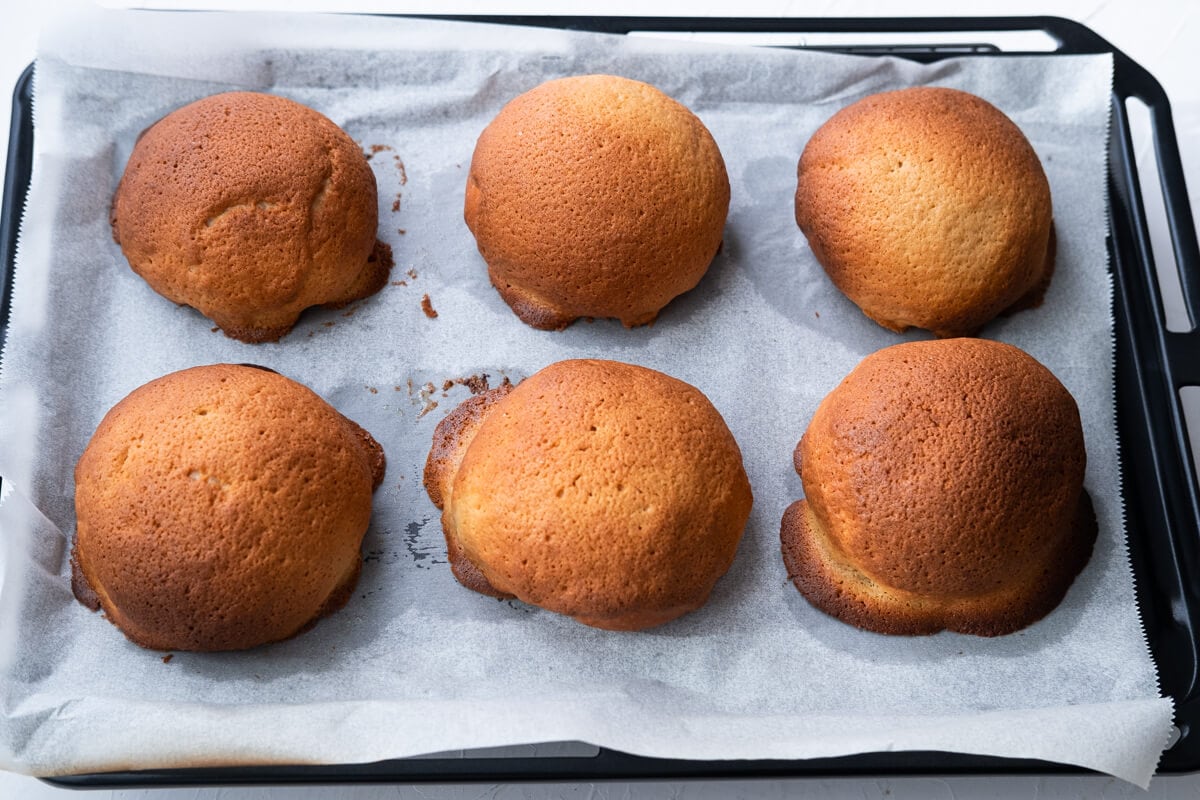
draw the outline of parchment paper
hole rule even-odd
[[[14,489],[0,509],[6,563],[0,613],[6,657],[1,678],[0,767],[37,774],[226,763],[360,762],[461,748],[573,739],[650,756],[710,759],[799,758],[884,750],[932,749],[1044,759],[1087,766],[1145,785],[1168,738],[1172,705],[1160,696],[1134,601],[1118,496],[1104,170],[1111,68],[1109,57],[969,58],[925,67],[898,61],[398,19],[80,11],[43,38],[36,76],[34,179],[22,229],[12,321],[2,367],[0,473]],[[858,631],[813,610],[787,581],[777,544],[780,516],[802,490],[790,456],[817,403],[865,355],[903,339],[871,323],[830,285],[795,225],[792,208],[796,161],[810,134],[837,109],[870,92],[919,84],[954,86],[983,95],[1011,116],[1033,141],[1051,179],[1058,236],[1058,268],[1043,307],[992,323],[984,334],[1021,346],[1055,371],[1080,403],[1089,455],[1087,481],[1102,529],[1092,560],[1055,613],[1025,631],[996,640],[957,635],[893,639]],[[140,384],[173,370],[214,362],[257,362],[303,381],[374,434],[390,459],[366,542],[362,582],[347,608],[293,641],[234,655],[162,654],[142,650],[72,600],[67,581],[74,463],[105,411]],[[742,447],[756,503],[735,563],[703,610],[636,635],[601,632],[538,609],[475,595],[456,584],[447,566],[438,516],[421,489],[421,470],[435,423],[469,392],[445,381],[477,375],[518,380],[555,360],[582,356],[618,359],[660,369],[700,387],[723,414]],[[607,71],[649,81],[691,107],[711,129],[727,161],[733,196],[723,249],[698,289],[671,303],[653,327],[628,330],[606,320],[545,334],[520,324],[493,290],[461,215],[464,180],[476,136],[507,100],[551,76]],[[380,188],[381,234],[398,257],[391,286],[346,310],[309,312],[279,344],[245,345],[210,331],[209,321],[158,296],[129,270],[108,229],[109,200],[137,134],[165,113],[193,99],[233,87],[273,91],[313,106],[341,125],[370,152]],[[426,293],[440,316],[429,320],[419,304]]]

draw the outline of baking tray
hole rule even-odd
[[[631,31],[868,36],[872,43],[807,44],[801,46],[860,55],[893,55],[926,63],[950,57],[1110,53],[1114,60],[1108,184],[1110,221],[1108,244],[1114,287],[1117,421],[1129,547],[1139,604],[1163,691],[1174,699],[1178,736],[1159,764],[1160,774],[1200,771],[1200,653],[1196,630],[1200,619],[1200,499],[1179,389],[1200,383],[1200,331],[1168,332],[1130,133],[1125,101],[1135,98],[1149,109],[1159,182],[1189,325],[1200,315],[1200,258],[1169,103],[1161,86],[1147,71],[1084,25],[1056,17],[746,19],[543,16],[457,16],[440,18],[627,34]],[[922,751],[878,753],[805,760],[694,761],[646,758],[603,749],[590,757],[424,757],[363,764],[203,768],[114,772],[60,777],[47,782],[73,788],[381,782],[488,782],[807,777],[861,775],[1047,774],[1080,771],[1051,762]],[[18,229],[32,170],[32,64],[15,86],[0,231],[0,347],[7,327]],[[1049,51],[1002,51],[993,41],[1007,31],[1044,33],[1053,44]],[[922,33],[938,44],[920,44]]]

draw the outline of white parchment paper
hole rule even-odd
[[[1135,605],[1118,496],[1104,172],[1111,72],[1109,57],[951,59],[928,67],[900,61],[399,19],[82,11],[43,38],[36,76],[34,177],[21,234],[13,313],[0,379],[0,473],[13,489],[0,509],[5,568],[0,597],[0,767],[37,774],[228,763],[362,762],[460,748],[574,739],[649,756],[710,759],[799,758],[885,750],[942,750],[1046,759],[1094,768],[1145,785],[1167,740],[1172,705],[1160,695]],[[953,635],[893,639],[856,630],[813,610],[787,581],[777,544],[780,516],[802,490],[790,456],[816,405],[864,355],[903,339],[871,323],[830,285],[793,221],[796,160],[810,134],[839,108],[868,93],[917,84],[953,85],[982,95],[1010,115],[1032,140],[1051,178],[1058,238],[1058,267],[1043,307],[992,323],[984,334],[1023,347],[1056,372],[1080,403],[1089,455],[1088,482],[1102,531],[1092,560],[1055,613],[1025,631],[995,640]],[[357,592],[347,608],[293,641],[234,655],[177,654],[167,664],[73,601],[67,584],[74,464],[103,413],[135,387],[172,370],[213,362],[260,362],[309,385],[382,441],[390,461],[365,544],[366,562]],[[517,380],[556,360],[582,356],[611,358],[658,368],[700,387],[722,412],[742,447],[756,503],[735,563],[704,608],[669,625],[632,635],[594,630],[542,610],[472,594],[448,570],[438,517],[420,485],[433,425],[469,391],[445,381],[481,374]],[[507,100],[549,77],[604,71],[649,81],[691,107],[712,130],[727,162],[733,197],[723,248],[700,287],[671,304],[652,327],[627,331],[612,321],[579,322],[563,333],[537,332],[519,323],[493,290],[461,215],[464,181],[476,136]],[[236,87],[272,91],[311,105],[339,123],[370,152],[380,188],[381,236],[396,249],[391,286],[346,310],[309,312],[281,343],[253,346],[226,339],[198,314],[160,298],[129,270],[108,229],[109,200],[137,134],[165,113],[200,96]],[[426,293],[440,316],[429,320],[419,306]]]

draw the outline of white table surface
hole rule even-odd
[[[372,10],[480,13],[586,13],[713,16],[823,16],[1056,15],[1083,22],[1149,70],[1164,86],[1171,101],[1192,203],[1200,206],[1200,38],[1200,3],[1144,0],[1019,0],[966,3],[949,0],[910,0],[904,3],[879,0],[825,0],[821,2],[754,0],[629,0],[556,3],[540,0],[516,3],[497,0],[405,2],[401,0],[259,0],[240,4],[232,0],[161,0],[139,4],[183,8],[350,9],[368,7]],[[344,786],[296,788],[217,788],[162,790],[103,790],[87,794],[97,800],[123,798],[233,800],[344,798],[352,800],[387,798],[691,798],[768,798],[805,797],[850,800],[949,798],[968,799],[1023,797],[1063,800],[1070,798],[1200,798],[1200,775],[1156,778],[1147,792],[1104,776],[900,778],[570,784],[394,786]],[[0,92],[8,92],[36,52],[37,32],[45,20],[64,10],[53,1],[0,0]],[[28,777],[0,772],[0,800],[40,800],[65,797],[69,793]],[[0,135],[7,144],[9,105],[0,101]],[[1145,144],[1139,148],[1139,160],[1150,152]]]

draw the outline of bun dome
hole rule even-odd
[[[794,454],[807,497],[786,509],[781,530],[784,563],[798,590],[818,608],[855,626],[884,633],[921,634],[947,630],[988,636],[1009,633],[1035,622],[1055,607],[1088,560],[1096,535],[1096,521],[1083,483],[1086,455],[1075,399],[1045,367],[1016,347],[988,340],[954,339],[899,344],[869,355],[820,404]]]
[[[673,298],[697,286],[719,249],[729,203],[729,185],[723,160],[711,134],[691,111],[648,84],[610,75],[589,75],[548,81],[510,101],[482,133],[475,148],[467,182],[464,214],[496,289],[521,320],[538,329],[560,330],[579,317],[617,318],[627,327],[650,323]]]
[[[814,254],[835,285],[870,318],[888,329],[926,328],[940,337],[971,336],[995,316],[1039,305],[1053,272],[1054,250],[1050,188],[1039,159],[1020,129],[1003,113],[979,97],[953,89],[922,87],[871,95],[839,111],[812,136],[799,160],[795,216]]]
[[[75,469],[76,534],[73,557],[75,596],[94,609],[98,607],[135,643],[151,649],[208,651],[241,649],[289,638],[345,604],[356,585],[361,565],[360,546],[371,516],[372,493],[384,474],[383,450],[369,435],[304,386],[266,369],[223,364],[175,372],[138,388],[107,413],[81,457]]]
[[[313,305],[341,305],[374,293],[385,284],[392,260],[388,247],[376,241],[378,214],[375,178],[359,146],[333,122],[312,109],[282,97],[248,92],[233,92],[206,97],[170,113],[146,130],[136,143],[114,197],[112,211],[113,232],[131,266],[159,295],[202,312],[233,338],[248,342],[275,341],[289,331],[303,310]]]
[[[700,607],[731,564],[750,511],[751,493],[737,444],[717,411],[698,389],[654,370],[611,361],[571,360],[550,365],[515,387],[505,386],[468,400],[439,424],[425,471],[425,484],[434,503],[440,507],[452,568],[462,584],[484,593],[517,598],[603,629],[634,630],[661,624]]]

